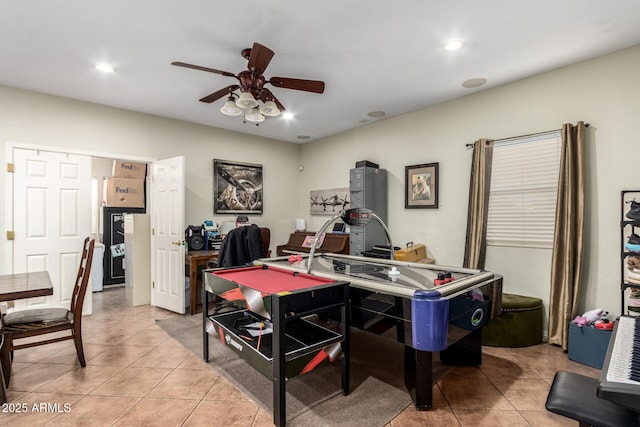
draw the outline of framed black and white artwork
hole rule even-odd
[[[345,187],[341,188],[337,188],[320,190],[314,190],[310,191],[310,214],[314,215],[334,215],[344,209],[348,208],[350,204],[349,198],[350,192],[349,187]]]
[[[213,160],[214,172],[214,214],[262,214],[263,210],[263,170],[262,165],[245,163],[216,159]]]

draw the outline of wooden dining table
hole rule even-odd
[[[0,302],[31,298],[45,296],[53,294],[53,287],[48,271],[0,275]],[[0,403],[6,403],[6,389],[9,385],[5,383],[4,369],[11,369],[10,363],[5,367],[0,362]],[[0,336],[0,353],[3,351],[2,347],[5,343],[4,336]]]
[[[44,271],[38,272],[0,275],[0,301],[10,301],[35,297],[45,296],[53,294],[53,287],[48,272]]]

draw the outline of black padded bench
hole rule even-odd
[[[555,376],[545,404],[547,410],[578,421],[580,427],[594,426],[601,427],[629,427],[640,426],[640,413],[597,397],[596,392],[600,381],[582,375],[564,371],[558,371]]]

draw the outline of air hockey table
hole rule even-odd
[[[501,313],[502,276],[490,272],[463,268],[325,253],[320,255],[302,254],[257,260],[253,264],[273,267],[299,273],[307,272],[316,277],[349,283],[352,325],[367,330],[375,329],[375,325],[382,321],[395,323],[397,340],[404,344],[404,380],[418,410],[430,409],[432,405],[432,386],[436,381],[433,370],[433,356],[438,354],[442,362],[447,365],[480,365],[482,360],[481,330],[484,324]]]
[[[274,424],[283,427],[286,423],[285,387],[287,379],[309,372],[322,363],[342,359],[342,391],[345,396],[349,391],[349,358],[350,290],[348,282],[306,274],[302,272],[263,264],[236,268],[207,270],[203,271],[203,359],[209,361],[209,335],[218,335],[222,344],[229,348],[259,371],[271,379],[273,383]],[[322,313],[337,310],[340,314],[340,331],[329,329],[307,319]],[[212,314],[209,309],[209,297],[211,293],[224,303],[218,305]]]

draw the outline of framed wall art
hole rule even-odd
[[[263,210],[263,174],[262,165],[245,163],[215,159],[213,160],[214,172],[214,214],[262,214]]]
[[[334,215],[344,209],[348,208],[350,204],[349,198],[350,192],[349,187],[342,187],[344,188],[339,188],[319,190],[314,190],[310,191],[310,214],[314,215]]]
[[[410,209],[438,208],[438,188],[439,184],[438,171],[438,163],[431,163],[427,164],[415,165],[405,167],[406,176],[405,181],[405,208]]]

